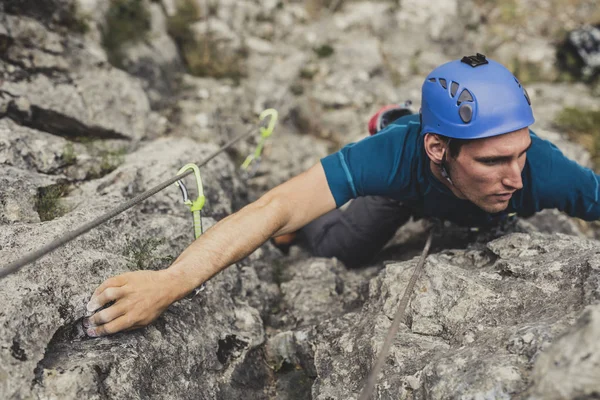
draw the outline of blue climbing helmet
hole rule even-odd
[[[507,133],[530,126],[534,121],[530,98],[516,77],[500,63],[488,59],[483,55],[478,53],[474,56],[466,56],[461,59],[446,63],[433,70],[427,77],[422,87],[421,134],[432,133],[459,139],[478,139]]]

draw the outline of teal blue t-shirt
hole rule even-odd
[[[565,157],[557,147],[548,141],[540,138],[530,131],[532,144],[527,153],[526,163],[522,172],[523,188],[514,193],[506,210],[496,214],[486,212],[467,200],[459,199],[431,173],[420,130],[419,114],[400,118],[375,135],[349,145],[321,160],[329,186],[338,207],[356,197],[374,195],[394,198],[414,209],[418,216],[439,218],[468,226],[484,226],[493,224],[508,213],[516,213],[520,216],[526,217],[544,209],[554,208],[565,212],[569,215],[587,220],[600,219],[599,188],[599,176],[592,171]]]

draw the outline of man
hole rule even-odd
[[[552,144],[539,138],[527,128],[534,122],[529,96],[517,79],[503,66],[479,54],[444,64],[431,72],[423,84],[421,114],[401,117],[376,135],[345,147],[298,176],[271,190],[255,202],[222,220],[189,246],[168,269],[160,271],[137,271],[110,278],[97,288],[87,306],[90,313],[113,300],[113,305],[96,313],[84,322],[89,336],[99,336],[148,325],[173,302],[182,298],[227,266],[245,257],[271,237],[294,232],[352,199],[369,196],[379,202],[374,209],[383,209],[392,222],[361,218],[347,227],[347,231],[361,231],[356,243],[352,239],[337,249],[362,248],[361,239],[380,228],[388,231],[412,213],[425,217],[435,217],[470,226],[490,226],[510,213],[527,216],[546,208],[555,208],[589,221],[600,218],[598,175],[568,159]],[[394,209],[402,211],[395,217]],[[364,200],[355,203],[360,207]]]

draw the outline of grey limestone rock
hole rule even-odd
[[[83,393],[92,398],[116,398],[129,397],[164,398],[165,392],[174,398],[235,398],[245,393],[251,398],[262,398],[271,372],[264,364],[260,347],[266,339],[259,311],[246,303],[247,293],[268,290],[268,285],[260,285],[256,273],[242,272],[253,267],[233,266],[210,283],[209,287],[199,295],[176,303],[149,329],[102,339],[87,339],[82,334],[81,321],[88,298],[96,286],[110,276],[140,268],[166,268],[192,239],[191,217],[181,201],[179,191],[173,187],[156,196],[147,204],[120,215],[98,228],[3,280],[0,294],[4,307],[1,316],[3,328],[3,370],[0,391],[2,397],[75,398]],[[210,152],[215,148],[184,141],[163,141],[159,140],[131,155],[121,167],[102,178],[83,185],[67,199],[78,205],[63,217],[44,223],[26,224],[27,220],[0,227],[1,259],[10,261],[40,246],[40,239],[56,237],[91,219],[175,173],[182,161]],[[230,198],[235,190],[228,161],[222,156],[203,169],[208,198],[204,222],[206,228],[231,210]],[[97,200],[92,206],[83,202],[91,196]],[[147,168],[148,163],[157,168]]]
[[[187,162],[200,162],[220,146],[251,127],[262,110],[274,106],[280,111],[280,125],[263,153],[263,161],[253,178],[242,181],[237,167],[256,143],[256,136],[201,168],[207,197],[203,220],[205,229],[278,184],[307,169],[340,146],[366,136],[368,117],[382,105],[412,99],[417,111],[423,76],[437,65],[478,50],[512,68],[528,88],[537,121],[533,131],[555,143],[569,158],[589,167],[590,155],[553,130],[554,115],[565,107],[596,108],[597,99],[589,87],[572,83],[536,82],[556,75],[551,48],[559,29],[572,29],[592,14],[593,0],[520,3],[516,15],[511,3],[439,1],[340,2],[333,13],[310,2],[226,0],[212,3],[210,15],[193,26],[199,44],[208,30],[224,55],[244,52],[239,80],[182,76],[176,91],[170,86],[183,58],[165,31],[165,15],[172,16],[176,1],[148,2],[153,20],[149,40],[124,49],[126,72],[110,66],[101,42],[109,0],[26,0],[0,3],[0,258],[3,266],[173,176]],[[420,220],[407,225],[369,269],[348,270],[336,260],[311,258],[295,246],[286,257],[268,243],[211,280],[202,294],[177,302],[149,327],[100,339],[85,338],[81,323],[90,294],[105,278],[132,270],[166,268],[193,239],[190,213],[174,185],[0,282],[0,398],[89,399],[356,399],[377,356],[424,240],[427,224]],[[437,235],[424,272],[413,292],[407,320],[395,339],[375,391],[374,399],[559,399],[591,398],[598,395],[598,345],[600,282],[598,242],[584,238],[576,222],[553,210],[516,224],[516,232],[492,240],[448,227]],[[41,190],[67,181],[60,216],[43,222],[35,203]],[[90,17],[86,34],[64,31],[74,4]],[[119,153],[119,162],[93,173],[103,158],[87,140]],[[165,105],[161,116],[150,109]],[[193,193],[192,179],[185,180]]]
[[[424,275],[416,286],[408,314],[408,326],[403,326],[390,352],[376,390],[376,398],[392,397],[433,399],[454,398],[465,396],[472,398],[510,398],[514,396],[524,396],[537,379],[531,371],[551,344],[582,314],[586,315],[586,307],[598,303],[597,242],[562,235],[552,237],[536,234],[512,234],[490,242],[488,250],[447,251],[429,256]],[[416,262],[415,260],[387,266],[370,284],[368,298],[362,311],[345,315],[318,325],[315,343],[315,364],[318,376],[313,387],[313,398],[356,398],[368,371],[380,348],[400,298]],[[574,381],[569,393],[590,393],[598,388],[598,383],[584,379]],[[557,365],[557,374],[567,373]],[[577,358],[562,364],[569,366]],[[565,359],[572,359],[563,352]],[[588,350],[594,354],[593,346]]]

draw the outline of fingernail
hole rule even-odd
[[[86,329],[86,334],[90,337],[97,337],[99,336],[96,330],[95,329],[90,327]]]
[[[91,323],[89,318],[84,318],[82,323],[83,323],[84,328],[93,328],[97,326],[96,324],[92,323]]]
[[[94,297],[88,303],[86,307],[86,308],[88,312],[93,312],[99,308],[100,308],[100,306]]]

